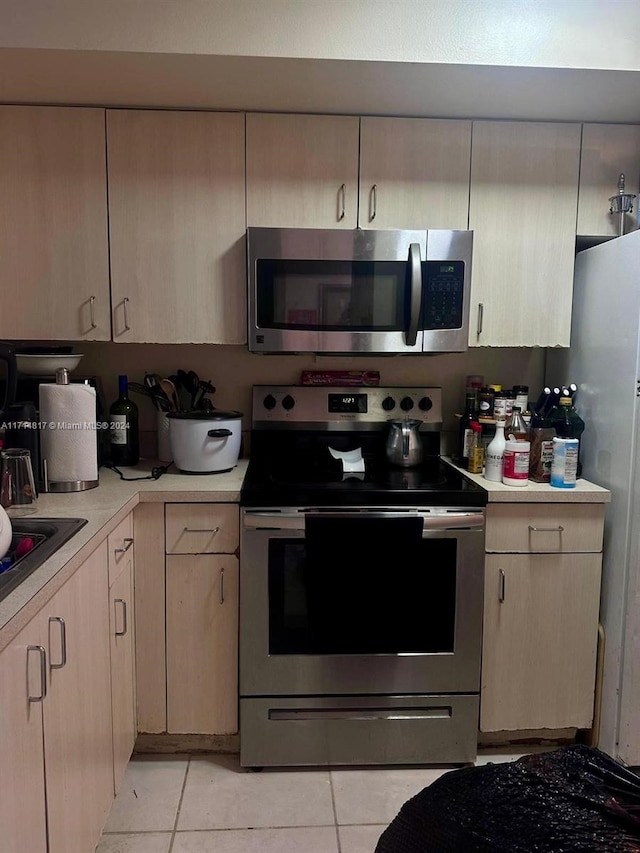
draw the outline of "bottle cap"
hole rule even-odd
[[[472,421],[469,426],[475,432],[481,432],[482,428],[481,424],[475,421]]]

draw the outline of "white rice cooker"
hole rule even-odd
[[[169,435],[173,461],[176,467],[183,473],[205,474],[226,472],[231,470],[236,466],[240,451],[243,413],[232,411],[216,411],[208,412],[195,410],[187,412],[170,412],[166,414],[169,421]]]

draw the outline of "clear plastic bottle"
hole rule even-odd
[[[485,479],[498,482],[502,482],[504,452],[506,442],[504,433],[505,429],[505,421],[498,421],[496,424],[496,433],[494,437],[487,447],[485,457],[485,468],[484,475]]]

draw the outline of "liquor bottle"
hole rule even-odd
[[[505,424],[504,420],[496,422],[496,432],[494,437],[487,447],[485,455],[485,468],[484,475],[485,479],[502,483],[504,452],[506,443],[504,434]]]
[[[119,375],[119,397],[111,406],[109,411],[110,419],[110,444],[111,460],[113,464],[121,466],[132,466],[137,464],[139,460],[139,443],[138,406],[128,398],[128,381],[126,375]]]
[[[513,405],[511,416],[506,419],[504,434],[507,439],[513,438],[518,441],[529,441],[529,430],[522,416],[520,406]]]
[[[465,407],[465,411],[459,423],[459,429],[457,455],[457,460],[460,467],[467,468],[471,443],[473,436],[473,431],[470,424],[476,420],[476,395],[475,390],[466,392]]]
[[[470,425],[472,430],[472,439],[470,443],[467,468],[470,473],[481,474],[483,469],[484,455],[484,447],[482,443],[482,427],[480,423],[476,421],[472,421]]]
[[[533,407],[530,427],[542,427],[544,420],[544,411],[547,405],[547,402],[552,392],[550,387],[545,386]]]
[[[566,396],[559,399],[558,405],[553,408],[545,420],[545,426],[555,429],[556,436],[562,438],[578,439],[579,443],[578,447],[580,451],[580,439],[585,427],[584,421],[577,412],[573,406],[571,397]],[[577,476],[580,477],[582,468],[578,450]]]

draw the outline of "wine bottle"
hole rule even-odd
[[[126,375],[119,375],[119,396],[109,409],[110,419],[110,450],[112,463],[119,466],[132,466],[137,464],[139,460],[139,441],[138,408],[136,404],[128,398],[128,381]]]
[[[466,393],[465,406],[465,411],[459,423],[459,429],[457,455],[457,461],[459,466],[463,468],[467,468],[470,448],[473,436],[473,431],[471,427],[471,423],[476,420],[476,396],[475,391],[469,391]]]

